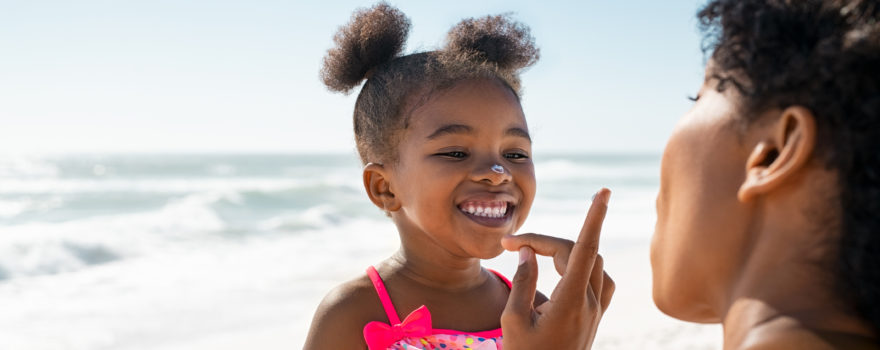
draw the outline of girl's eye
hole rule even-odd
[[[507,153],[503,156],[508,159],[512,159],[516,160],[525,159],[529,158],[527,154],[523,153],[514,152],[512,153]]]
[[[689,96],[687,97],[690,101],[695,102],[696,102],[700,99],[700,95],[699,94],[694,97],[693,96]]]
[[[464,152],[460,151],[453,151],[449,152],[439,153],[438,155],[451,158],[461,159],[466,157],[468,155]]]

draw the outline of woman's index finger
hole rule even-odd
[[[564,277],[560,284],[566,284],[562,288],[560,296],[570,293],[579,298],[583,298],[587,290],[591,274],[598,252],[601,229],[607,210],[607,204],[610,197],[610,190],[603,188],[595,196],[577,240],[573,246]]]
[[[539,255],[553,257],[554,265],[560,276],[564,275],[567,266],[570,253],[574,243],[567,239],[539,234],[533,233],[525,233],[514,236],[507,236],[502,238],[502,246],[508,250],[517,250],[524,246],[529,246]]]

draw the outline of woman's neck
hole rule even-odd
[[[814,244],[806,242],[801,231],[799,240],[793,240],[791,234],[779,231],[782,227],[776,226],[776,233],[764,232],[758,235],[752,250],[722,309],[722,321],[724,328],[725,349],[748,349],[761,344],[789,344],[809,339],[805,344],[817,344],[816,349],[840,348],[826,339],[822,334],[834,334],[857,337],[873,337],[871,328],[851,311],[852,307],[835,292],[835,277],[831,274],[829,266],[834,263],[829,258],[834,255],[815,247],[827,247],[827,244]],[[775,225],[766,225],[765,228],[773,229]]]
[[[795,309],[787,309],[786,303],[776,303],[756,298],[740,298],[735,301],[723,321],[724,335],[724,349],[877,349],[877,340],[863,321],[852,315],[840,312],[839,309],[829,308],[817,305],[813,307],[802,306]]]

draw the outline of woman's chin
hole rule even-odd
[[[717,312],[710,307],[707,303],[694,302],[695,299],[681,295],[683,294],[657,287],[656,279],[653,290],[653,300],[655,305],[660,311],[669,316],[684,321],[698,323],[720,323],[721,320]]]

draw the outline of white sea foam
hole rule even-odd
[[[356,181],[331,177],[326,178],[304,180],[298,179],[260,178],[183,178],[161,179],[84,179],[80,178],[68,179],[26,179],[20,178],[0,179],[0,194],[43,194],[50,193],[54,194],[75,193],[141,192],[152,193],[182,193],[212,191],[242,191],[246,190],[270,192],[320,186],[334,187],[338,186],[360,188],[360,184]]]
[[[318,229],[330,227],[337,225],[346,220],[336,207],[326,204],[310,208],[302,212],[284,214],[267,219],[259,223],[257,227],[266,231],[297,231],[307,229]]]
[[[388,221],[356,220],[345,225],[305,232],[299,235],[275,236],[232,242],[215,241],[185,249],[170,249],[124,261],[103,265],[76,273],[13,280],[0,285],[0,328],[16,332],[0,332],[0,347],[25,344],[32,348],[121,349],[155,349],[170,348],[222,335],[282,324],[294,325],[297,329],[285,328],[289,341],[298,341],[321,297],[333,285],[362,272],[367,265],[375,263],[396,248],[393,230]]]
[[[92,265],[143,254],[186,239],[192,240],[221,230],[226,226],[210,208],[209,204],[217,200],[218,196],[198,194],[173,201],[156,211],[152,212],[89,218],[67,222],[55,223],[38,222],[0,228],[0,269],[4,270],[7,278],[75,271]]]
[[[18,200],[0,200],[0,218],[7,218],[16,216],[24,212],[33,205],[31,200],[24,199]]]
[[[18,155],[2,155],[0,158],[0,178],[40,178],[53,177],[57,176],[59,172],[59,168],[50,162],[37,157]]]

